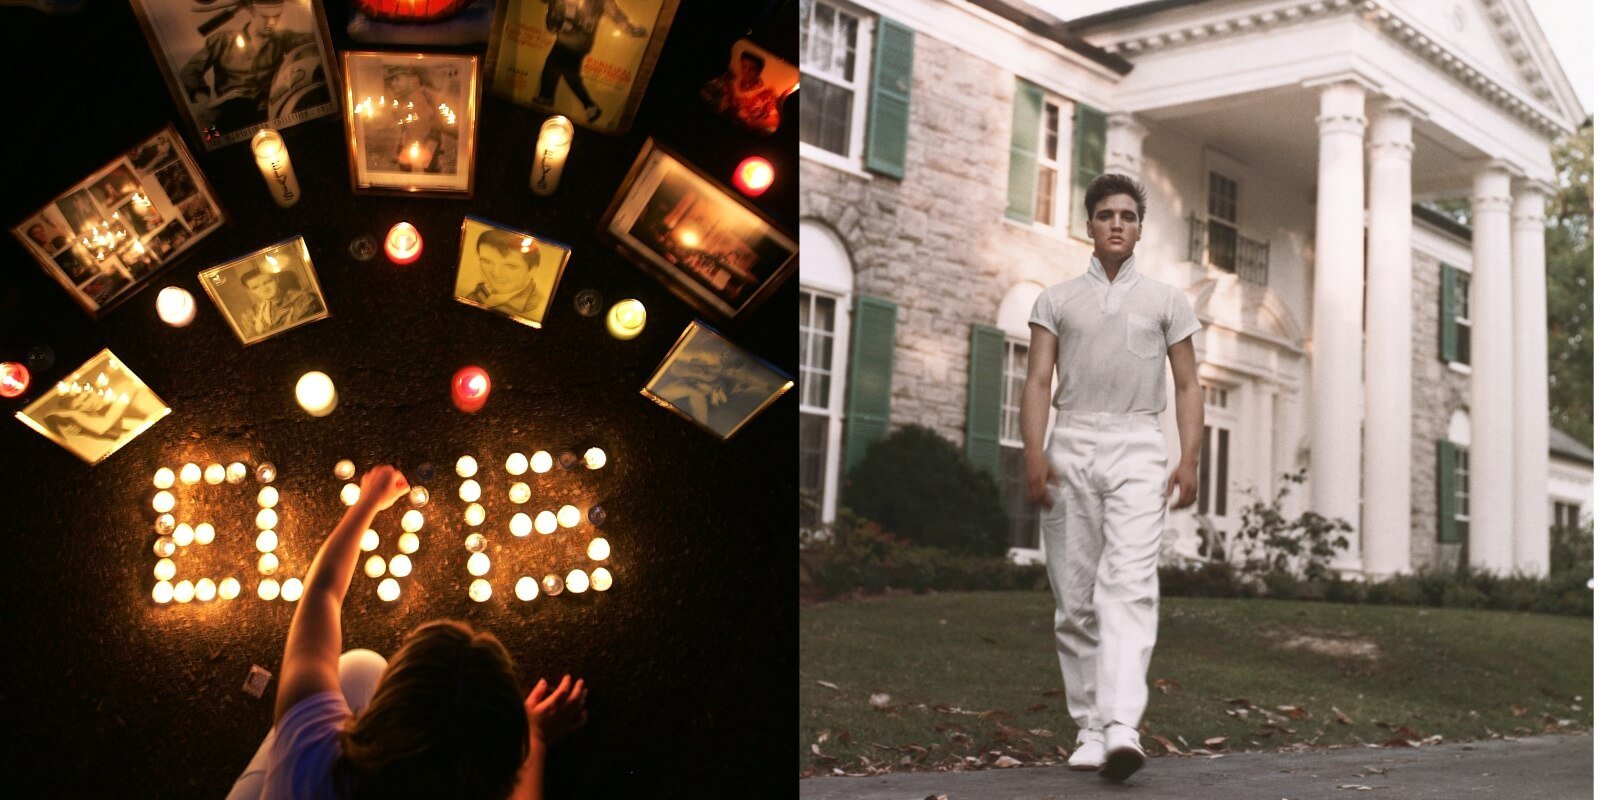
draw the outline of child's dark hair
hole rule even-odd
[[[1121,194],[1130,196],[1136,201],[1138,219],[1141,223],[1145,215],[1147,198],[1144,187],[1133,179],[1125,175],[1117,173],[1107,173],[1094,178],[1087,188],[1085,196],[1085,204],[1089,219],[1093,218],[1096,206],[1107,197]]]
[[[518,773],[529,749],[528,722],[510,654],[495,636],[450,619],[423,624],[410,633],[390,662],[371,701],[342,731],[339,770],[354,781],[354,798],[506,798],[515,787]]]

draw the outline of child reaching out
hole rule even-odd
[[[524,699],[519,691],[512,657],[496,637],[454,620],[429,621],[410,633],[390,662],[368,649],[341,654],[341,608],[358,560],[360,538],[377,516],[410,490],[404,478],[393,466],[377,466],[362,476],[360,499],[350,507],[314,557],[287,636],[273,728],[228,796],[230,800],[265,798],[469,798],[533,800],[542,797],[544,749],[586,723],[584,682],[565,675],[553,690],[542,679]]]

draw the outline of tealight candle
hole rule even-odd
[[[281,208],[293,206],[300,197],[299,185],[281,134],[270,128],[261,128],[251,140],[251,148],[262,175],[276,204]]]
[[[29,371],[23,364],[16,362],[2,362],[0,366],[0,397],[9,398],[15,398],[26,392],[31,380]]]
[[[564,505],[559,510],[557,516],[558,521],[561,527],[570,528],[575,527],[581,521],[581,513],[574,505]]]
[[[547,510],[539,513],[534,521],[534,528],[541,534],[548,535],[556,530],[558,521],[556,515]]]
[[[468,366],[456,371],[451,382],[451,394],[454,405],[461,411],[467,413],[475,413],[484,407],[491,389],[491,382],[486,371],[477,366]]]
[[[295,392],[297,401],[308,414],[314,417],[325,417],[337,407],[337,393],[330,377],[319,371],[311,371],[302,375],[296,385]]]
[[[591,574],[591,585],[594,590],[603,592],[611,588],[613,581],[611,573],[605,567],[595,568]]]
[[[570,571],[566,578],[566,589],[573,593],[581,593],[586,591],[589,587],[589,579],[587,574],[581,570],[575,569]]]
[[[194,587],[190,580],[183,580],[174,585],[173,594],[173,599],[180,603],[188,603],[194,598]]]
[[[186,523],[183,523],[176,526],[172,534],[175,544],[181,547],[186,547],[193,543],[194,539],[193,528]]]
[[[459,491],[460,498],[464,501],[471,502],[475,502],[481,498],[481,486],[474,480],[468,479],[461,484]]]
[[[216,584],[209,578],[201,578],[195,585],[195,598],[203,602],[208,602],[216,598],[217,590]]]
[[[380,544],[380,538],[378,533],[373,529],[369,529],[363,533],[360,543],[360,550],[367,552],[375,550]]]
[[[404,533],[397,539],[397,547],[401,553],[411,554],[415,553],[419,547],[420,541],[416,534],[412,533]]]
[[[260,552],[265,553],[274,551],[278,544],[278,538],[274,530],[263,530],[258,536],[256,540],[256,547]]]
[[[347,483],[342,487],[340,495],[342,503],[347,506],[352,506],[359,500],[360,494],[360,487],[353,483]]]
[[[515,586],[515,591],[516,595],[520,600],[527,601],[531,601],[537,597],[539,592],[539,586],[537,581],[530,576],[523,576],[517,582]]]
[[[203,475],[205,482],[210,485],[219,485],[225,480],[226,474],[226,469],[220,464],[213,463],[205,468]]]
[[[587,516],[592,525],[597,527],[602,526],[606,519],[607,515],[605,509],[601,506],[597,504],[589,509]]]
[[[515,476],[519,476],[523,474],[527,471],[529,464],[527,456],[519,452],[515,452],[508,456],[505,467],[508,473]]]
[[[188,485],[192,485],[197,483],[201,480],[202,472],[198,464],[190,463],[186,463],[181,469],[179,473],[179,478],[182,483]]]
[[[154,510],[160,513],[166,513],[171,511],[174,507],[175,503],[175,499],[173,495],[170,491],[162,490],[155,493],[152,503]]]
[[[570,451],[563,451],[557,459],[557,463],[563,471],[568,470],[578,463],[578,457],[574,452]]]
[[[209,523],[201,523],[194,527],[194,542],[200,545],[207,545],[213,542],[215,537],[215,527]]]
[[[386,255],[394,264],[405,265],[413,263],[420,255],[423,245],[422,237],[416,228],[408,222],[400,222],[392,227],[386,236],[384,247]]]
[[[165,558],[173,555],[176,551],[177,546],[170,536],[161,536],[155,541],[153,549],[155,554],[159,557]]]
[[[410,558],[404,554],[396,554],[389,559],[388,567],[390,574],[399,577],[406,577],[412,572],[412,563]]]
[[[228,600],[234,599],[239,595],[240,589],[240,582],[231,576],[222,580],[218,586],[218,595],[221,599]]]
[[[538,134],[530,179],[530,188],[536,195],[549,196],[556,190],[567,159],[574,132],[573,123],[564,115],[555,115],[545,120],[541,125]]]
[[[459,476],[465,478],[473,477],[477,472],[478,467],[475,458],[464,454],[456,463],[456,471]]]
[[[269,576],[275,574],[280,565],[278,557],[273,553],[263,553],[258,559],[258,573],[264,576]]]
[[[281,592],[281,588],[279,583],[276,579],[270,578],[263,578],[258,586],[258,597],[265,601],[271,601],[277,599]]]
[[[608,332],[616,339],[625,341],[635,338],[642,332],[646,321],[646,313],[644,305],[636,299],[625,299],[613,305],[607,315],[606,322]]]
[[[173,533],[175,529],[175,519],[171,513],[159,515],[156,520],[155,527],[158,534],[165,536]]]
[[[170,468],[162,467],[154,473],[153,483],[156,489],[165,489],[169,488],[173,485],[175,478],[175,474]]]
[[[255,477],[258,482],[264,484],[273,482],[275,480],[277,473],[274,465],[269,462],[263,462],[257,466],[255,473]]]
[[[475,527],[482,524],[485,518],[485,511],[482,505],[475,503],[471,503],[464,512],[464,518],[467,524]]]
[[[468,572],[475,576],[482,576],[488,573],[491,563],[489,556],[485,553],[481,552],[475,552],[469,557],[467,565]]]
[[[173,285],[162,289],[157,296],[156,305],[158,316],[163,322],[175,328],[187,326],[195,318],[196,306],[193,295],[185,289]]]
[[[265,530],[272,529],[277,526],[278,518],[277,513],[272,508],[264,508],[259,511],[255,521],[258,529]]]
[[[486,537],[479,533],[474,533],[466,537],[464,544],[468,551],[474,553],[480,553],[485,550],[487,543]]]
[[[156,564],[153,571],[154,577],[158,580],[163,581],[167,581],[174,577],[175,573],[175,563],[169,558],[162,558]]]
[[[591,447],[584,453],[583,458],[586,467],[591,470],[597,470],[603,467],[607,463],[606,454],[600,447]]]
[[[226,468],[226,479],[229,484],[238,484],[242,482],[248,473],[246,466],[241,462],[233,462]]]
[[[548,472],[553,466],[553,458],[547,451],[541,450],[533,454],[530,460],[531,467],[534,472],[540,474]]]
[[[519,512],[513,516],[510,522],[510,530],[513,535],[519,537],[526,537],[532,530],[532,519],[525,513]]]
[[[602,537],[598,537],[590,541],[587,549],[587,553],[590,558],[595,561],[602,561],[608,558],[610,554],[610,547],[608,541]]]
[[[391,602],[397,599],[400,594],[400,588],[398,582],[392,578],[385,578],[379,584],[377,588],[377,594],[379,598],[385,602]]]
[[[409,494],[409,500],[412,505],[420,507],[426,505],[429,500],[429,492],[425,487],[417,486],[412,488]]]
[[[347,481],[354,477],[355,471],[355,467],[354,462],[348,459],[344,459],[337,462],[334,468],[334,474],[338,479]]]
[[[553,596],[561,594],[564,589],[564,583],[560,577],[553,574],[548,574],[540,580],[541,588],[545,594]]]
[[[378,578],[383,576],[386,570],[386,561],[381,555],[372,555],[364,562],[364,573],[370,578]]]
[[[258,493],[258,505],[263,508],[274,508],[278,502],[279,498],[279,493],[273,486],[264,486]]]
[[[510,487],[508,494],[510,501],[515,504],[522,504],[528,502],[531,498],[531,490],[527,483],[521,482],[517,482]]]
[[[762,194],[772,185],[775,175],[773,165],[765,159],[757,156],[752,156],[741,161],[736,168],[733,179],[735,187],[748,196],[754,197]]]
[[[160,581],[152,588],[152,597],[155,602],[159,604],[165,604],[171,601],[174,596],[174,589],[171,583],[167,581]]]
[[[423,514],[419,511],[415,509],[409,509],[403,515],[401,521],[401,527],[406,532],[414,533],[422,529],[425,520]]]
[[[283,582],[281,594],[282,599],[289,602],[294,602],[301,598],[303,594],[303,582],[297,578],[291,578]]]
[[[480,578],[473,581],[469,587],[469,597],[477,602],[484,602],[491,598],[492,593],[492,589],[488,581]]]

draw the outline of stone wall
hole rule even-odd
[[[1439,358],[1439,323],[1440,259],[1415,250],[1413,254],[1412,419],[1412,483],[1411,568],[1416,571],[1437,568],[1455,569],[1461,557],[1462,545],[1438,543],[1437,440],[1447,438],[1451,415],[1458,408],[1470,414],[1470,376],[1453,370]]]

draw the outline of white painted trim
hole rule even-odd
[[[856,178],[872,181],[875,176],[861,168],[861,163],[859,159],[854,162],[831,151],[801,141],[800,146],[800,155],[802,159],[839,171]]]
[[[842,431],[845,412],[844,408],[845,386],[849,373],[848,357],[851,322],[850,293],[841,294],[830,290],[807,286],[802,283],[802,291],[833,299],[835,303],[835,312],[829,394],[829,409],[802,407],[803,412],[828,416],[824,473],[823,495],[820,516],[822,524],[829,524],[836,518],[842,449]]]
[[[858,21],[855,46],[856,64],[856,76],[852,86],[851,126],[847,136],[848,154],[841,155],[817,146],[802,143],[802,147],[817,151],[813,155],[830,157],[838,160],[842,167],[857,169],[864,162],[866,145],[868,98],[873,88],[872,74],[877,25],[877,16],[860,8],[857,4],[840,0],[817,0],[818,3],[855,17]],[[837,86],[842,83],[832,77],[813,74],[802,65],[801,73]]]
[[[1447,366],[1451,371],[1468,376],[1472,375],[1472,369],[1470,365],[1454,361],[1449,361]]]

